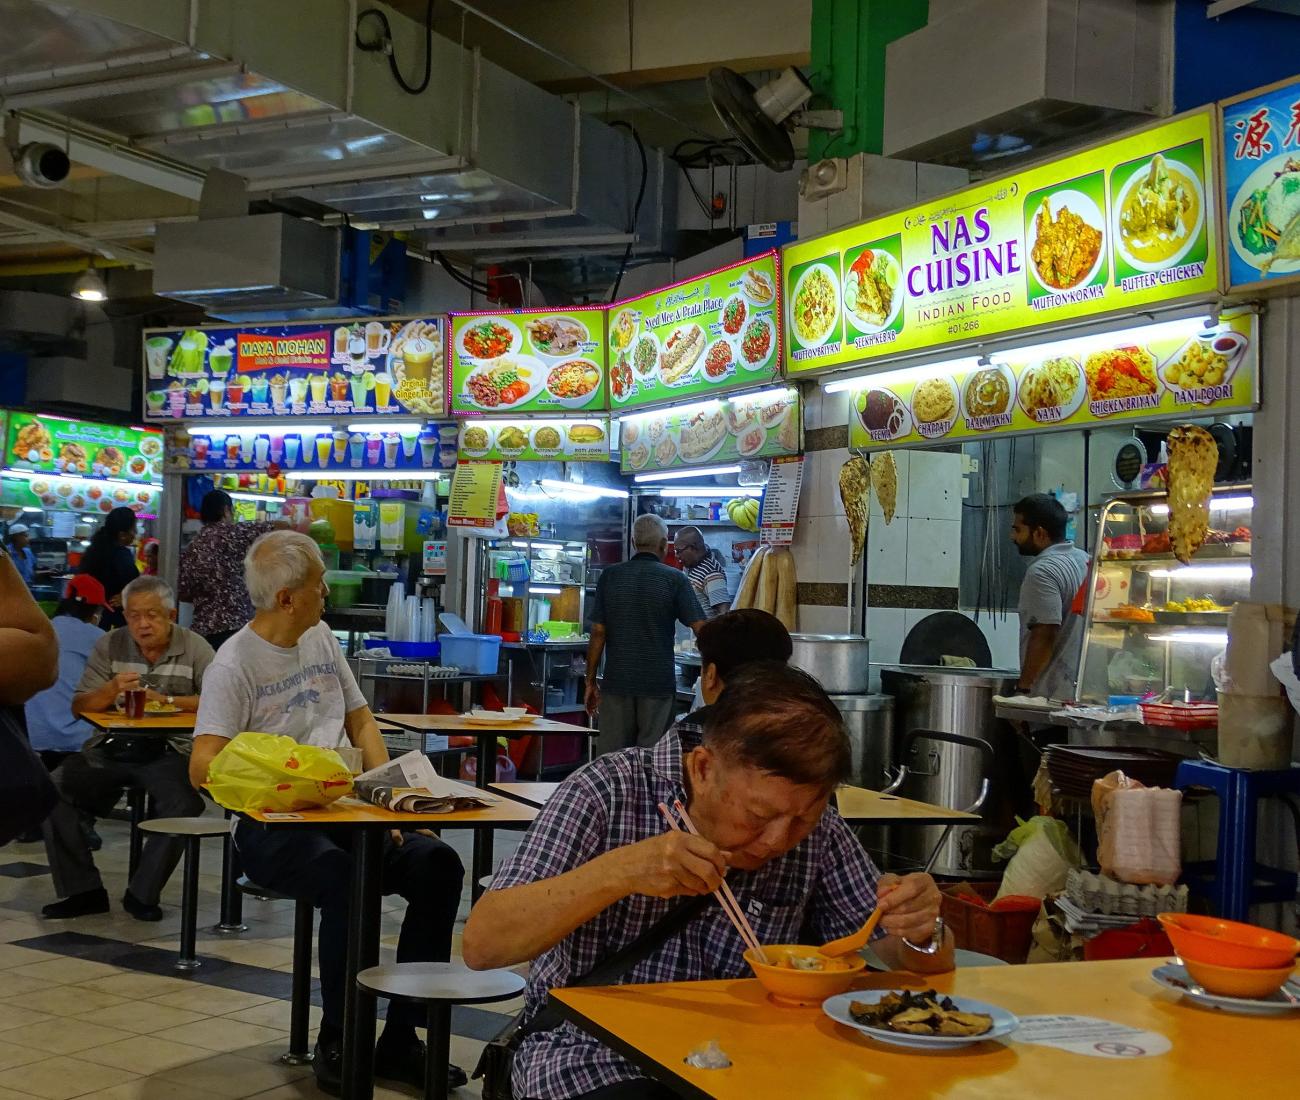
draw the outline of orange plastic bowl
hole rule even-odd
[[[1279,968],[1241,968],[1213,965],[1184,958],[1184,964],[1189,974],[1209,992],[1223,996],[1260,999],[1268,997],[1278,990],[1291,975],[1294,968],[1290,965]]]
[[[819,1005],[827,998],[846,991],[865,966],[865,960],[860,955],[854,954],[842,958],[826,960],[826,969],[818,971],[806,971],[792,968],[787,961],[790,957],[817,958],[821,955],[816,947],[804,945],[764,945],[764,951],[770,963],[764,964],[758,961],[754,951],[750,948],[744,954],[756,977],[773,999],[780,1003],[792,1005]]]
[[[1206,963],[1218,967],[1253,969],[1274,969],[1293,966],[1300,949],[1300,942],[1289,936],[1261,927],[1209,917],[1182,913],[1165,913],[1158,916],[1178,955],[1186,962]]]

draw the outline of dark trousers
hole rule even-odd
[[[234,839],[246,873],[252,882],[298,899],[306,899],[321,910],[318,959],[324,1022],[331,1027],[342,1029],[346,976],[346,952],[352,863],[350,830],[295,828],[265,829],[241,820]],[[397,948],[397,961],[450,961],[451,939],[463,885],[463,867],[455,851],[441,840],[405,832],[400,846],[386,837],[382,865],[382,890],[385,895],[398,894],[408,901]],[[389,1003],[388,1026],[424,1025],[424,1007],[396,1000]]]
[[[679,1100],[680,1094],[663,1084],[649,1079],[642,1078],[613,1084],[582,1095],[578,1100]]]

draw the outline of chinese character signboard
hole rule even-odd
[[[1231,288],[1272,286],[1282,281],[1294,281],[1300,274],[1300,78],[1226,101],[1223,106],[1224,201],[1227,209],[1225,221],[1229,280]]]
[[[783,260],[787,320],[786,367],[790,376],[1038,327],[1214,293],[1218,286],[1213,114],[1206,109],[1004,179],[987,181],[916,207],[786,247]]]
[[[144,342],[144,415],[148,421],[211,420],[265,416],[325,417],[345,415],[440,416],[446,412],[443,382],[443,321],[438,318],[388,318],[384,319],[238,327],[209,326],[180,331],[146,330]]]

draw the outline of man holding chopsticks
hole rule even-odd
[[[836,786],[848,778],[851,752],[839,713],[814,678],[770,660],[739,668],[716,703],[678,723],[652,748],[631,748],[601,757],[561,785],[473,910],[464,930],[463,956],[472,968],[503,967],[532,959],[525,1017],[537,1016],[549,988],[571,984],[662,920],[680,896],[708,894],[726,885],[742,917],[734,925],[722,905],[711,903],[621,977],[631,983],[743,977],[750,973],[742,955],[750,928],[760,943],[823,943],[858,931],[879,902],[883,914],[872,945],[889,966],[931,973],[952,967],[952,941],[939,919],[940,895],[930,875],[882,876],[829,802]],[[526,1035],[514,1059],[513,1086],[520,1100],[658,1100],[675,1095],[569,1023]],[[659,807],[683,804],[682,830],[670,829]]]

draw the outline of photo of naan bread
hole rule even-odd
[[[856,565],[860,560],[865,547],[868,519],[868,509],[871,487],[871,472],[868,462],[860,455],[854,455],[843,464],[839,473],[839,491],[848,523],[852,549],[851,564]]]
[[[894,517],[896,508],[897,488],[897,469],[895,460],[891,451],[886,451],[874,456],[870,463],[870,472],[871,488],[880,504],[885,524],[889,525]]]
[[[1218,448],[1211,433],[1199,426],[1183,425],[1173,429],[1168,436],[1168,497],[1170,512],[1169,533],[1174,556],[1186,565],[1205,540],[1209,526],[1209,507],[1214,475],[1218,462]]]

